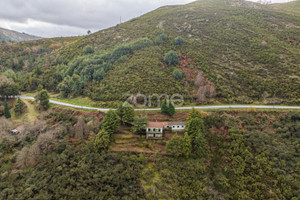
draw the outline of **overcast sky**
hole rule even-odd
[[[146,13],[164,5],[184,4],[195,1],[193,0],[0,0],[0,6],[1,10],[0,15],[0,27],[10,29],[35,35],[45,37],[74,36],[83,35],[87,33],[87,29],[93,32],[116,25],[120,20],[120,16],[122,16],[122,21],[126,21],[128,20]],[[273,3],[286,2],[290,0],[272,0]],[[258,0],[250,0],[254,2]]]

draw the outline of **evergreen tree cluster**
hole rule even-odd
[[[122,123],[127,124],[132,124],[133,120],[134,122],[134,118],[136,115],[135,111],[133,107],[133,106],[126,101],[124,102],[119,104],[117,111],[116,111],[122,122]]]
[[[176,111],[175,110],[174,104],[170,101],[168,101],[165,99],[162,104],[161,107],[161,109],[162,113],[167,114],[171,116],[172,116],[174,115]]]
[[[18,98],[16,103],[14,107],[14,110],[15,114],[20,114],[24,112],[25,107],[25,103],[19,98]]]
[[[186,158],[192,155],[197,157],[202,156],[205,154],[205,145],[206,147],[205,132],[204,123],[202,113],[194,109],[190,112],[186,124],[186,130],[184,137],[181,137],[177,135],[177,134],[172,137],[170,141],[168,141],[166,149],[168,153],[177,157],[186,157]]]

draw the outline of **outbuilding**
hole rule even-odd
[[[174,132],[179,131],[185,131],[186,125],[186,123],[184,122],[172,122],[171,124],[171,128],[173,132],[176,131]]]
[[[15,135],[22,133],[25,129],[24,126],[21,126],[16,128],[12,130],[11,129],[11,133]]]

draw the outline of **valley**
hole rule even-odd
[[[295,200],[300,199],[300,12],[300,0],[285,3],[269,4],[266,0],[259,3],[241,0],[198,0],[186,4],[164,6],[124,22],[121,16],[119,24],[98,31],[88,30],[86,35],[50,38],[41,38],[6,30],[5,38],[0,30],[0,200],[61,199],[158,200],[162,199],[181,200],[194,200],[199,199],[216,200]],[[106,2],[102,0],[81,2],[80,9],[75,7],[81,1],[60,1],[56,9],[50,11],[46,8],[54,2],[45,0],[42,5],[28,1],[22,3],[28,7],[16,16],[20,25],[27,28],[32,21],[29,16],[39,16],[52,21],[34,23],[36,30],[46,27],[64,27],[64,29],[51,31],[80,30],[93,27],[110,17],[111,13],[99,20],[100,2],[107,10],[118,7],[147,5],[144,1]],[[19,3],[7,3],[7,8],[16,7],[21,10]],[[76,13],[81,19],[75,22],[70,12]],[[28,15],[22,20],[18,19],[24,12]],[[79,27],[83,20],[93,16]],[[52,22],[59,16],[59,23]],[[98,24],[90,26],[95,20]]]

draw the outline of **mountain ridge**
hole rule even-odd
[[[22,33],[12,30],[5,29],[0,27],[0,41],[15,42],[29,41],[34,40],[42,39],[42,37],[30,35],[25,33]]]
[[[205,104],[222,102],[227,103],[261,103],[270,104],[284,102],[288,104],[298,104],[300,97],[300,32],[299,27],[300,16],[293,14],[293,10],[298,1],[277,5],[264,5],[252,2],[238,1],[202,0],[179,6],[169,6],[160,8],[132,20],[87,36],[76,38],[40,59],[37,66],[43,69],[43,73],[37,77],[37,84],[42,84],[48,91],[59,92],[66,97],[87,96],[98,101],[124,101],[124,94],[166,94],[170,95],[177,93],[183,95],[187,103],[196,102]],[[179,63],[175,66],[168,66],[164,60],[164,55],[174,49],[179,55]],[[75,80],[81,81],[78,91],[62,91]],[[176,79],[173,73],[176,69],[182,71],[182,78]],[[185,42],[180,45],[175,45],[174,40],[180,36]],[[9,62],[9,57],[5,57],[1,65],[5,68]],[[85,50],[88,46],[90,49],[89,53]],[[62,83],[60,88],[57,86]]]

